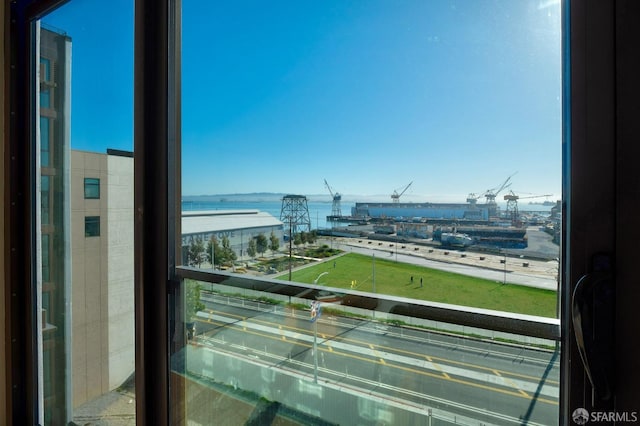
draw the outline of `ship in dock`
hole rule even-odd
[[[429,240],[442,245],[465,248],[470,246],[492,248],[525,249],[528,245],[525,223],[515,217],[512,212],[502,212],[496,203],[481,204],[476,202],[458,203],[411,203],[357,202],[348,217],[330,217],[334,224],[342,223],[349,225],[342,229],[356,228],[360,225],[369,224],[373,233],[379,237],[383,235],[392,235],[409,240]]]
[[[356,202],[349,216],[342,216],[340,208],[341,195],[334,191],[325,180],[325,184],[333,197],[334,203],[331,216],[326,217],[335,232],[343,223],[348,225],[341,228],[342,232],[356,231],[361,235],[366,232],[364,226],[369,226],[370,232],[378,237],[385,235],[408,239],[429,240],[443,245],[463,247],[476,246],[480,247],[522,249],[528,247],[525,224],[546,225],[547,219],[536,216],[521,215],[518,209],[518,200],[522,198],[550,197],[550,194],[520,197],[512,191],[505,195],[506,209],[503,213],[496,202],[497,195],[510,186],[511,175],[501,185],[478,194],[470,193],[464,203],[412,203],[400,202],[400,198],[412,183],[394,191],[391,197],[393,202]],[[482,196],[486,199],[485,203],[477,202]]]

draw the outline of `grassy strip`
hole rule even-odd
[[[335,259],[293,272],[291,280],[303,283],[312,283],[322,272],[329,272],[320,278],[319,284],[331,287],[373,292],[373,281],[375,273],[375,292],[388,295],[466,306],[556,318],[557,293],[553,291],[518,285],[514,285],[437,270],[410,264],[396,262],[380,258],[375,258],[375,268],[372,257],[351,253]]]

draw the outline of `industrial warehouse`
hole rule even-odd
[[[182,219],[182,252],[184,257],[188,252],[187,247],[196,241],[209,242],[213,236],[220,242],[224,237],[228,238],[230,247],[240,259],[245,256],[249,241],[261,234],[269,237],[272,232],[281,243],[284,239],[283,226],[282,222],[268,213],[257,210],[215,210],[213,211],[193,211],[183,212]],[[188,259],[183,259],[186,265]]]

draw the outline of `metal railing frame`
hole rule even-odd
[[[371,311],[384,312],[400,312],[406,316],[458,325],[545,339],[558,342],[561,338],[560,319],[541,317],[462,306],[438,303],[358,291],[347,291],[343,289],[332,289],[336,292],[359,296],[375,301],[375,307]],[[177,266],[177,276],[183,279],[191,279],[208,283],[220,283],[240,289],[247,289],[292,297],[305,297],[300,295],[308,295],[314,290],[333,290],[329,287],[265,278],[255,278],[227,272],[203,270],[191,267]]]

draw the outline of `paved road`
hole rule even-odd
[[[360,400],[371,394],[386,401],[391,406],[402,404],[419,408],[418,413],[424,414],[424,407],[431,407],[439,418],[473,419],[486,424],[553,424],[557,422],[558,408],[558,361],[556,353],[495,344],[424,331],[383,325],[368,321],[324,316],[317,323],[317,355],[319,383],[326,387],[339,385],[360,392]],[[306,313],[291,316],[287,311],[276,312],[244,307],[241,299],[217,298],[207,295],[202,298],[208,309],[199,314],[198,341],[210,351],[232,354],[235,362],[242,359],[262,365],[262,370],[295,371],[308,381],[312,381],[314,373],[313,328]],[[237,380],[248,380],[240,377],[242,367],[234,373]]]

